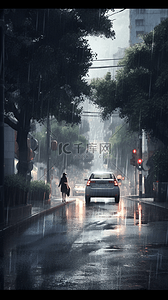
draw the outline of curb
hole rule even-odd
[[[72,203],[76,201],[76,198],[65,203],[61,203],[55,206],[44,210],[40,212],[35,213],[32,215],[26,218],[21,220],[16,223],[2,229],[0,232],[5,235],[10,233],[17,229],[17,228],[29,225],[33,222],[37,220],[40,217],[44,215],[47,215],[51,213],[55,210],[68,204]]]
[[[160,204],[161,202],[149,202],[146,200],[143,199],[145,198],[141,198],[137,196],[122,196],[125,198],[129,200],[143,203],[149,205],[160,208],[161,209],[168,210],[168,207],[164,207],[166,206]],[[165,203],[167,202],[162,202],[164,203]]]

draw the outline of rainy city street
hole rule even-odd
[[[58,289],[63,290],[112,289],[116,290],[131,289],[168,289],[168,216],[163,209],[137,201],[129,200],[123,197],[117,205],[113,199],[93,199],[87,206],[82,196],[74,202],[61,207],[51,214],[42,217],[27,228],[22,228],[6,238],[4,242],[4,250],[5,254],[4,265],[4,289]]]
[[[1,8],[0,13],[0,208],[0,290],[168,290],[168,50],[168,8],[11,8],[7,9]]]

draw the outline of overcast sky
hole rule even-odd
[[[113,21],[113,28],[115,32],[117,38],[113,40],[105,38],[97,37],[89,37],[89,43],[93,51],[97,53],[98,54],[97,59],[109,58],[113,58],[113,54],[114,54],[118,51],[118,47],[124,48],[125,47],[129,47],[129,9],[127,9],[119,13],[115,14],[110,18],[115,21]],[[102,77],[107,73],[107,69],[90,69],[88,75],[89,75],[88,79],[90,79],[98,77]],[[107,62],[94,62],[92,66],[113,65],[113,61],[109,61]],[[115,9],[115,12],[122,10],[120,9]]]

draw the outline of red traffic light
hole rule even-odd
[[[142,159],[138,159],[137,163],[138,161],[138,164],[140,164],[142,163]]]
[[[136,166],[137,162],[137,151],[138,150],[134,149],[132,151],[132,158],[130,160],[130,164],[134,166]]]

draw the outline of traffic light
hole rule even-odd
[[[141,170],[139,171],[143,170],[143,168],[142,164],[143,160],[142,159],[138,159],[137,162],[138,166],[138,170]]]
[[[130,159],[130,164],[134,166],[138,165],[137,164],[137,151],[138,150],[134,149],[132,151],[132,159]]]

